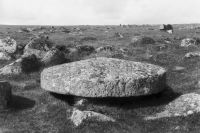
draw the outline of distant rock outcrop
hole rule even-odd
[[[164,68],[155,65],[144,63],[130,61],[118,59],[111,58],[99,57],[100,58],[95,58],[59,65],[45,69],[43,71],[41,74],[41,87],[46,90],[57,93],[64,94],[69,94],[78,96],[89,97],[124,97],[133,96],[148,95],[157,93],[161,91],[165,88],[166,76],[166,72]]]
[[[170,34],[174,33],[173,32],[173,26],[169,24],[166,25],[164,24],[160,26],[160,31],[164,31],[169,33]]]

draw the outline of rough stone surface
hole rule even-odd
[[[181,43],[181,47],[187,47],[196,45],[196,40],[191,38],[186,38],[182,40]]]
[[[188,93],[190,94],[186,94],[182,95],[173,101],[169,103],[169,104],[165,106],[165,110],[162,112],[156,114],[156,115],[151,116],[144,118],[147,120],[151,120],[167,117],[172,117],[183,116],[187,116],[195,113],[199,113],[200,111],[200,95],[195,93]]]
[[[13,39],[12,39],[9,37],[8,37],[4,39],[0,39],[0,51],[2,52],[11,53],[9,54],[15,53],[15,52],[17,49],[17,42]]]
[[[11,84],[10,86],[9,82],[5,81],[0,81],[0,109],[3,109],[7,108],[9,102],[10,102],[12,94],[11,93]]]
[[[200,57],[200,51],[196,51],[194,52],[190,52],[185,55],[185,58],[198,57]]]
[[[41,74],[41,87],[46,90],[62,94],[69,94],[78,96],[89,97],[117,97],[136,96],[153,94],[157,93],[161,91],[165,88],[166,76],[166,72],[164,68],[155,65],[144,63],[130,61],[118,59],[110,58],[100,57],[98,58],[94,58],[61,65],[59,65],[45,69],[43,71]]]
[[[22,73],[21,62],[22,59],[21,58],[12,63],[7,65],[0,69],[0,74],[3,75],[18,75]]]
[[[112,118],[102,114],[96,112],[90,111],[81,111],[77,109],[74,109],[71,117],[70,118],[72,122],[73,122],[75,126],[79,126],[80,125],[85,121],[95,121],[106,122],[110,121],[111,122],[115,122],[116,120]]]
[[[4,52],[0,52],[0,60],[11,60],[11,58],[8,54]]]

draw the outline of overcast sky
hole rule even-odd
[[[147,24],[176,23],[200,23],[200,0],[0,0],[0,24],[12,24],[23,25],[27,24],[34,25],[103,25],[108,24],[112,25],[119,24]]]

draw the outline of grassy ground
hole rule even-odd
[[[75,27],[65,27],[75,32],[65,33],[58,30],[53,33],[47,33],[55,45],[63,45],[67,46],[82,45],[89,45],[96,48],[101,46],[110,45],[116,48],[124,48],[128,49],[128,57],[119,57],[121,58],[136,61],[146,62],[159,65],[164,67],[168,70],[167,75],[167,82],[168,86],[166,91],[160,94],[144,97],[131,97],[120,99],[113,98],[95,99],[89,99],[89,102],[85,109],[99,112],[117,119],[117,123],[111,123],[107,122],[103,123],[93,122],[87,122],[76,129],[73,124],[69,119],[73,107],[71,103],[73,98],[72,96],[66,96],[50,93],[45,91],[40,88],[40,73],[34,73],[27,75],[23,75],[12,77],[0,77],[3,80],[9,80],[12,84],[14,81],[15,85],[13,88],[13,99],[10,105],[10,109],[0,112],[0,132],[13,133],[40,133],[38,132],[47,133],[90,133],[94,132],[99,133],[154,133],[198,133],[200,130],[200,115],[196,114],[186,117],[166,118],[150,121],[145,121],[143,117],[154,114],[163,110],[164,105],[176,98],[181,94],[192,92],[200,93],[197,83],[200,79],[200,58],[196,57],[188,59],[183,58],[186,53],[193,51],[200,50],[200,45],[194,48],[184,48],[180,47],[181,38],[192,37],[200,38],[200,29],[184,29],[185,25],[174,25],[175,33],[172,35],[159,31],[157,26],[133,26],[128,28],[124,28],[117,26],[79,26],[81,33],[74,30]],[[35,31],[27,33],[21,32],[23,33],[16,32],[23,26],[0,26],[0,39],[9,36],[15,39],[19,45],[26,45],[30,39],[35,34],[39,34],[39,31]],[[136,35],[141,35],[153,38],[157,43],[150,45],[136,45],[131,44],[131,38]],[[25,82],[33,82],[36,84],[28,88],[24,88],[19,85]],[[174,66],[181,66],[185,68],[183,71],[174,71]],[[122,33],[123,38],[116,37],[115,35],[116,31]],[[91,55],[86,55],[83,59],[94,57]],[[168,45],[164,40],[166,39],[172,41]],[[10,62],[1,62],[1,67]],[[161,50],[160,46],[165,46]],[[58,29],[61,27],[55,27]],[[43,30],[48,30],[48,28]]]

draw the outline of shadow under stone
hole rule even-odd
[[[26,109],[34,107],[35,103],[35,101],[24,97],[13,95],[12,98],[11,102],[9,104],[9,108],[14,111],[17,111]]]
[[[126,109],[131,109],[147,107],[158,106],[167,104],[172,101],[176,98],[180,96],[182,94],[173,91],[170,87],[166,86],[168,87],[163,91],[157,94],[150,95],[144,96],[140,96],[122,97],[111,97],[99,98],[81,97],[70,95],[64,95],[53,93],[49,93],[54,97],[66,102],[71,106],[73,106],[76,102],[77,101],[81,99],[85,99],[88,101],[87,104],[92,104],[96,105],[114,107],[118,107]]]

